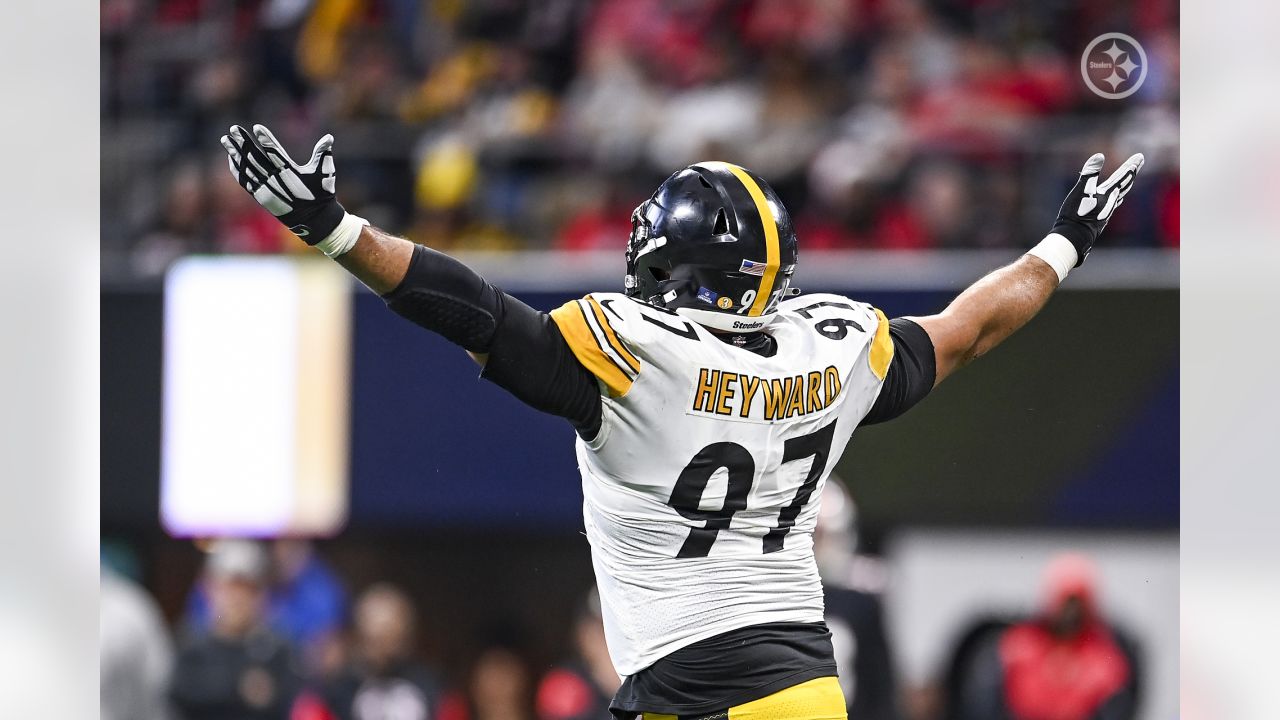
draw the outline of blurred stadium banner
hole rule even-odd
[[[270,258],[192,256],[178,261],[168,273],[165,286],[161,511],[165,529],[177,536],[224,535],[329,535],[341,530],[347,509],[351,313],[350,284],[344,271],[326,261]]]

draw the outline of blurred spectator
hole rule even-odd
[[[642,201],[643,195],[627,192],[620,181],[615,180],[600,187],[582,189],[581,195],[585,195],[585,203],[568,220],[561,229],[555,241],[555,248],[565,250],[618,250],[625,247],[631,230],[631,212]]]
[[[1003,671],[1003,698],[1010,716],[1016,720],[1124,720],[1135,716],[1135,702],[1131,683],[1134,671],[1100,613],[1095,596],[1095,572],[1091,562],[1077,554],[1056,558],[1046,571],[1043,603],[1038,617],[1018,624],[1006,631],[1000,640],[999,653]]]
[[[319,555],[310,541],[298,539],[277,539],[271,545],[274,575],[271,597],[270,615],[272,626],[292,642],[305,649],[339,631],[346,618],[348,610],[348,600],[346,591],[337,575]]]
[[[336,574],[316,552],[311,542],[299,539],[278,539],[270,543],[268,565],[270,571],[266,615],[268,627],[301,652],[305,670],[312,674],[318,669],[327,641],[340,630],[346,619],[348,601],[346,592]],[[214,621],[207,582],[196,585],[189,597],[186,618],[189,627],[199,632],[208,629]]]
[[[907,202],[908,220],[899,242],[895,243],[898,247],[947,247],[961,244],[972,235],[975,219],[973,213],[975,202],[971,194],[974,181],[961,167],[951,163],[929,162],[916,170],[910,179]]]
[[[173,649],[157,603],[139,586],[104,563],[101,570],[100,597],[100,691],[102,720],[164,720],[170,716],[166,694],[173,663]]]
[[[618,47],[606,45],[586,51],[583,67],[571,86],[565,100],[563,122],[566,134],[580,144],[580,152],[606,171],[616,171],[633,167],[640,161],[645,141],[658,122],[661,103],[659,91],[645,74],[636,59]]]
[[[464,692],[451,694],[442,702],[439,720],[534,720],[531,677],[527,665],[508,639],[487,645],[473,664]]]
[[[855,520],[857,514],[852,500],[839,477],[832,475],[824,486],[814,538],[815,556],[823,584],[826,623],[831,631],[840,682],[846,701],[849,717],[861,720],[898,720],[901,716],[897,705],[895,675],[884,624],[881,594],[884,584],[884,572],[878,561],[855,554],[857,540]]]
[[[211,622],[207,630],[194,633],[180,648],[170,695],[187,720],[285,720],[299,690],[299,682],[287,643],[267,628],[266,618],[269,577],[269,561],[266,551],[256,542],[244,540],[219,540],[212,547],[206,562],[203,581],[207,590]]]
[[[416,613],[411,601],[399,588],[388,584],[377,584],[367,589],[356,601],[354,617],[355,657],[339,676],[325,683],[322,692],[323,700],[336,720],[430,720],[436,717],[439,689],[434,674],[414,659],[416,623]]]
[[[210,196],[211,210],[209,219],[212,226],[216,250],[227,253],[276,253],[302,250],[306,245],[283,229],[273,217],[263,212],[251,196],[238,186],[233,177],[227,172],[222,158],[217,158],[206,167],[205,178]]]
[[[133,250],[135,266],[143,273],[154,274],[162,271],[170,262],[184,255],[208,250],[207,198],[199,163],[187,161],[174,167],[155,227],[142,238]],[[242,189],[235,187],[241,195],[245,195]]]
[[[1010,623],[993,620],[978,622],[962,636],[949,672],[948,691],[951,706],[947,716],[953,720],[1133,720],[1137,711],[1137,653],[1131,642],[1106,621],[1098,606],[1094,565],[1081,555],[1067,554],[1055,558],[1046,569],[1040,610],[1031,618]]]
[[[598,593],[594,588],[579,608],[573,628],[574,656],[568,663],[554,668],[544,675],[538,687],[536,701],[538,720],[595,720],[609,717],[609,705],[621,682],[613,667],[606,644]]]

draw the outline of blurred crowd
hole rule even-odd
[[[151,595],[114,563],[104,558],[101,588],[101,717],[105,720],[608,720],[608,702],[621,683],[608,657],[598,596],[593,590],[577,601],[558,662],[534,663],[517,627],[473,637],[463,667],[434,667],[424,661],[418,602],[404,589],[383,581],[371,582],[349,601],[347,585],[309,542],[292,538],[267,542],[222,538],[207,545],[202,569],[178,618],[168,623]],[[839,482],[825,488],[814,548],[824,586],[826,613],[850,717],[859,720],[1134,720],[1139,702],[1140,656],[1133,641],[1104,617],[1092,562],[1080,555],[1061,555],[1046,569],[1039,609],[1031,614],[978,616],[956,629],[952,657],[931,687],[906,687],[897,676],[881,603],[887,575],[879,559],[858,553],[854,504]]]
[[[1114,223],[1109,243],[1153,247],[1178,245],[1178,8],[1174,0],[1054,0],[1032,3],[1008,0],[223,0],[101,0],[103,270],[129,274],[156,274],[177,256],[195,252],[276,253],[303,248],[231,181],[217,140],[230,124],[266,123],[299,156],[325,131],[335,134],[339,196],[348,209],[411,239],[447,249],[621,249],[632,208],[674,169],[701,159],[729,160],[753,168],[773,184],[795,215],[802,248],[1014,247],[1042,236],[1065,187],[1088,154],[1100,149],[1116,160],[1138,150],[1148,155],[1143,179]],[[1149,75],[1138,93],[1122,102],[1095,97],[1080,80],[1080,54],[1093,37],[1112,30],[1133,34],[1146,48]]]
[[[569,720],[608,717],[607,702],[619,684],[605,649],[598,597],[593,594],[582,600],[573,624],[572,652],[564,661],[535,676],[515,635],[501,632],[478,643],[473,662],[462,672],[441,673],[421,661],[416,604],[402,588],[383,582],[367,586],[349,606],[346,587],[306,541],[279,540],[269,543],[225,538],[211,543],[202,572],[177,627],[176,649],[158,609],[147,593],[108,564],[102,572],[102,717],[106,720],[535,720]]]

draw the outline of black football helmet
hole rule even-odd
[[[769,323],[781,298],[787,296],[797,257],[797,242],[790,216],[775,192],[765,181],[743,167],[723,162],[701,162],[674,173],[632,213],[632,229],[626,254],[627,268],[625,283],[626,295],[676,312],[710,328],[727,331],[756,331]]]

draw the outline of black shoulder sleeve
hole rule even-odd
[[[503,307],[500,315],[501,319],[489,348],[487,362],[481,376],[504,388],[530,406],[568,419],[586,441],[594,438],[600,427],[602,408],[600,385],[596,379],[575,357],[557,325],[547,313],[537,311],[506,293],[499,293]]]
[[[896,318],[889,322],[889,333],[894,345],[894,353],[879,396],[861,424],[866,425],[888,421],[901,415],[925,397],[933,387],[936,375],[934,346],[926,331],[913,321],[903,318]]]
[[[382,298],[394,312],[470,351],[489,354],[482,376],[507,390],[530,406],[568,419],[585,439],[593,438],[600,426],[601,400],[598,382],[576,359],[550,315],[535,310],[490,284],[467,266],[443,253],[419,245],[414,251],[409,268],[399,286]]]

